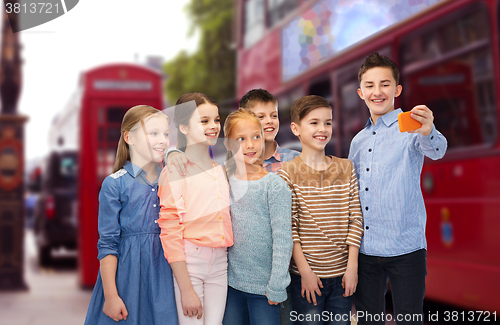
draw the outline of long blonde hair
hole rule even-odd
[[[238,122],[244,120],[248,120],[256,122],[259,127],[260,134],[262,142],[262,151],[260,157],[260,163],[262,163],[264,159],[265,145],[263,128],[259,119],[256,114],[249,110],[243,108],[239,108],[238,110],[233,112],[228,115],[224,123],[224,134],[226,139],[230,139],[231,133],[234,129]],[[226,161],[225,165],[228,176],[233,175],[236,169],[236,165],[234,161],[233,156],[232,150],[228,149],[226,157]]]
[[[177,149],[185,152],[187,145],[187,139],[185,135],[180,130],[180,125],[189,125],[189,121],[193,113],[197,107],[203,104],[212,104],[218,108],[218,105],[214,99],[205,94],[197,92],[183,94],[177,101],[174,111],[174,123],[178,130],[177,133]],[[196,105],[180,105],[194,100]]]
[[[120,138],[118,144],[117,152],[115,162],[113,169],[113,173],[121,169],[127,160],[131,160],[130,151],[129,147],[124,138],[124,133],[131,130],[139,123],[144,119],[154,114],[159,113],[163,113],[155,108],[147,105],[138,105],[129,109],[125,114],[122,121]]]

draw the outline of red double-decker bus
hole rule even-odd
[[[363,128],[370,113],[356,93],[358,86],[357,73],[365,58],[375,52],[391,57],[400,67],[403,92],[395,103],[406,112],[418,104],[426,104],[434,112],[436,128],[448,139],[447,155],[439,161],[425,160],[422,175],[422,185],[427,211],[428,271],[425,298],[474,310],[500,310],[500,242],[495,236],[500,223],[500,146],[498,139],[500,102],[498,96],[500,92],[500,0],[461,0],[445,1],[429,0],[407,1],[363,0],[354,1],[332,0],[239,0],[236,4],[237,20],[237,96],[241,97],[248,90],[261,87],[267,89],[278,98],[282,127],[277,139],[281,146],[296,149],[301,147],[289,129],[289,109],[293,101],[305,95],[315,94],[327,98],[333,106],[333,136],[326,153],[347,158],[350,143],[355,134]]]
[[[40,195],[39,218],[46,228],[40,228],[40,240],[42,259],[47,257],[51,247],[63,244],[70,247],[78,246],[79,283],[84,287],[92,287],[95,283],[99,267],[97,258],[98,223],[98,195],[103,179],[112,173],[123,116],[128,109],[139,104],[149,105],[161,110],[163,106],[162,76],[158,72],[141,66],[129,64],[111,64],[92,69],[82,74],[77,90],[67,106],[54,120],[49,136],[50,152],[45,164],[45,181]]]

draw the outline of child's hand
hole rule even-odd
[[[192,317],[197,315],[197,319],[201,319],[201,318],[203,314],[201,300],[200,301],[198,294],[193,290],[191,290],[181,294],[181,302],[184,316]]]
[[[345,297],[351,296],[355,293],[357,284],[358,282],[358,278],[357,269],[351,268],[348,267],[342,279],[342,286],[345,290],[345,293],[342,295]]]
[[[279,303],[280,302],[275,302],[268,299],[268,303],[271,305],[278,305]],[[267,294],[264,295],[267,297]]]
[[[194,164],[194,162],[186,155],[185,154],[174,151],[175,152],[170,153],[167,158],[167,167],[170,173],[172,170],[171,166],[173,166],[176,168],[180,175],[185,176],[186,174],[186,166],[189,164]]]
[[[323,288],[322,282],[312,270],[301,275],[301,293],[302,297],[307,299],[307,301],[315,306],[317,305],[315,292],[319,296],[321,296],[321,292],[319,288]]]
[[[433,126],[433,114],[431,110],[427,106],[423,105],[419,105],[414,107],[411,111],[411,117],[422,124],[420,128],[412,131],[408,131],[408,133],[420,133],[425,136],[427,136],[431,133]]]
[[[126,320],[128,315],[128,312],[121,298],[117,295],[113,297],[106,299],[105,300],[103,308],[103,311],[105,315],[111,318],[115,321]]]

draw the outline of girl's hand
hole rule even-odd
[[[201,300],[200,300],[198,295],[194,290],[190,290],[185,293],[181,293],[181,302],[184,316],[192,317],[197,315],[197,319],[201,319],[201,318],[203,314]]]
[[[355,293],[357,284],[358,282],[358,278],[357,269],[348,267],[342,279],[342,286],[345,290],[345,293],[342,295],[345,297],[351,296]]]
[[[322,282],[312,270],[311,270],[301,275],[301,293],[302,297],[307,299],[307,301],[315,306],[317,305],[316,299],[316,295],[321,296],[320,288],[323,288]]]
[[[412,131],[408,131],[408,133],[420,133],[425,136],[427,136],[431,133],[433,126],[433,114],[431,110],[427,106],[423,105],[419,105],[414,107],[411,111],[411,117],[422,124],[420,128]]]
[[[172,165],[176,168],[180,175],[185,176],[187,172],[186,168],[189,164],[193,164],[193,161],[189,159],[190,158],[186,155],[175,151],[175,152],[170,153],[167,158],[167,167],[170,173],[171,171],[172,173]]]
[[[111,298],[105,299],[103,310],[104,314],[111,318],[115,321],[126,320],[128,315],[128,312],[121,298],[117,295]]]
[[[268,303],[271,305],[278,305],[279,303],[280,302],[275,302],[268,299]],[[264,295],[267,297],[267,294]]]

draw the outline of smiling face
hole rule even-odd
[[[161,162],[166,151],[170,145],[168,136],[169,134],[168,118],[161,112],[144,119],[143,124],[139,123],[130,131],[125,133],[124,137],[129,146],[132,163],[142,168],[147,164],[151,162]]]
[[[256,114],[260,121],[264,130],[265,141],[270,142],[274,141],[279,129],[279,125],[278,112],[275,103],[271,102],[265,103],[259,102],[253,107],[248,109]]]
[[[180,125],[181,132],[186,135],[187,142],[187,146],[195,144],[204,143],[208,145],[215,145],[220,131],[220,119],[217,106],[205,103],[198,106],[192,115],[187,126],[185,125]]]
[[[243,161],[248,165],[252,165],[260,162],[260,159],[263,153],[264,147],[261,126],[255,121],[248,119],[243,119],[238,121],[231,133],[227,136],[230,140],[228,149],[232,151],[234,156],[237,161]]]
[[[402,85],[397,85],[391,69],[386,67],[376,67],[368,70],[363,74],[358,92],[359,97],[364,100],[370,111],[373,122],[376,124],[376,120],[380,117],[394,110],[394,98],[400,96],[402,89]]]
[[[330,140],[332,135],[332,108],[322,107],[312,110],[301,119],[299,123],[292,122],[291,128],[293,133],[300,139],[302,145],[303,151],[311,149],[317,151],[322,151]]]

